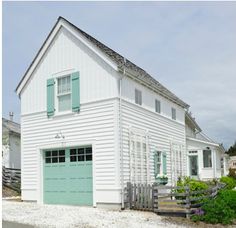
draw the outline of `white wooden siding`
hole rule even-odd
[[[170,181],[171,179],[171,165],[173,161],[171,161],[170,154],[171,142],[177,142],[183,146],[183,152],[184,150],[183,159],[183,175],[186,175],[186,169],[185,136],[185,126],[172,120],[168,119],[153,112],[145,109],[137,105],[123,100],[122,103],[122,115],[123,137],[123,143],[124,165],[124,183],[128,182],[130,178],[129,141],[129,130],[131,127],[140,129],[148,131],[148,138],[150,158],[150,181],[153,182],[154,180],[154,161],[153,154],[154,156],[154,150],[166,151],[167,155],[167,174]]]
[[[158,94],[152,91],[146,87],[142,85],[127,77],[124,77],[122,81],[122,98],[132,103],[135,103],[135,89],[142,91],[142,107],[153,112],[155,112],[155,99],[159,100],[161,103],[161,111],[160,115],[171,119],[171,109],[172,107],[176,109],[176,117],[177,117],[176,121],[183,124],[185,123],[185,112],[183,108],[174,103],[170,101]]]
[[[93,157],[96,173],[95,177],[96,189],[99,195],[96,202],[107,202],[106,195],[102,193],[102,189],[113,189],[111,198],[119,202],[113,202],[114,203],[119,203],[120,198],[118,189],[119,185],[119,177],[117,174],[117,160],[119,160],[118,153],[115,141],[117,141],[115,130],[115,111],[114,113],[115,104],[114,99],[110,99],[110,100],[87,104],[81,106],[81,112],[78,114],[74,114],[57,117],[50,119],[47,118],[46,112],[42,112],[28,115],[23,115],[21,120],[22,126],[22,178],[23,200],[37,200],[39,197],[39,183],[38,176],[40,176],[40,170],[38,166],[39,160],[38,162],[39,153],[38,148],[43,148],[47,145],[52,145],[61,141],[55,138],[55,136],[60,130],[65,137],[62,146],[66,146],[68,142],[79,142],[78,143],[85,141],[93,141],[95,144],[95,157]]]
[[[105,99],[118,96],[117,72],[113,69],[93,52],[65,29],[61,28],[54,40],[34,72],[30,80],[30,86],[26,85],[21,95],[21,111],[22,115],[46,110],[46,82],[48,78],[55,77],[62,72],[79,71],[80,73],[80,83],[81,89],[80,93],[81,99],[81,103],[85,103],[97,100]]]

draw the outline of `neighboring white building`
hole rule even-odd
[[[20,124],[16,123],[11,120],[8,120],[4,118],[2,118],[2,165],[6,167],[6,168],[10,168],[21,169],[21,151],[20,140],[21,142],[20,136],[21,138],[20,129]]]
[[[236,169],[236,156],[230,156],[228,161],[229,167],[229,168]]]
[[[104,205],[120,205],[123,201],[123,190],[129,180],[134,183],[153,183],[158,175],[167,174],[169,180],[168,184],[175,184],[178,177],[187,175],[189,171],[187,165],[185,115],[189,106],[177,97],[153,78],[146,72],[137,66],[64,19],[60,17],[22,79],[16,90],[21,100],[22,152],[22,199],[45,203],[87,205],[99,206]]]
[[[219,178],[224,175],[223,164],[224,155],[225,151],[222,145],[217,143],[213,141],[205,135],[203,134],[201,129],[198,125],[193,117],[186,111],[186,138],[187,152],[188,160],[187,158],[188,166],[187,175],[195,178],[203,180],[207,180],[215,178]]]

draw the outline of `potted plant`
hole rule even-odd
[[[158,184],[162,185],[166,185],[168,183],[168,179],[167,175],[162,175],[158,174],[156,178],[157,185]]]

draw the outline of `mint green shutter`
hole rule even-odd
[[[54,110],[55,112],[54,105],[54,79],[50,78],[52,79],[48,79],[47,82],[47,114],[49,117],[54,115]]]
[[[157,167],[157,151],[155,151],[154,154],[154,176],[156,180],[158,174]]]
[[[79,72],[74,72],[76,73],[72,73],[71,77],[72,81],[72,111],[75,112],[79,112],[80,110],[80,77]]]
[[[166,154],[164,151],[162,154],[162,159],[163,173],[165,176],[167,173],[167,165]]]

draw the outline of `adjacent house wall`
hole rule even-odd
[[[183,159],[182,163],[184,172],[183,175],[186,175],[186,156],[185,121],[184,123],[185,113],[184,109],[154,92],[144,86],[137,83],[129,78],[125,77],[122,81],[122,122],[123,134],[122,138],[123,142],[124,166],[124,185],[130,180],[130,147],[129,143],[130,137],[129,132],[132,128],[146,131],[148,135],[149,152],[150,182],[152,183],[155,181],[154,176],[154,158],[153,160],[154,151],[161,151],[167,153],[167,173],[170,185],[172,175],[171,168],[174,164],[171,158],[171,144],[174,143],[179,145],[182,147]],[[135,104],[135,89],[142,91],[142,106]],[[155,99],[161,100],[161,114],[155,112]],[[177,120],[171,120],[171,109],[173,106],[176,110]]]

